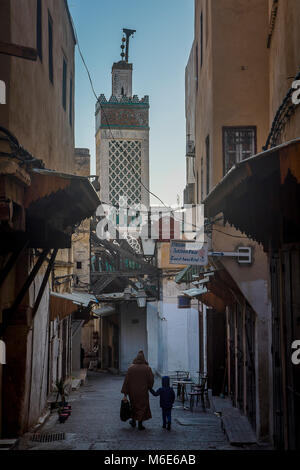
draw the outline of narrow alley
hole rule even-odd
[[[85,458],[90,453],[110,466],[118,454],[118,465],[131,460],[130,454],[150,454],[140,463],[183,465],[177,455],[194,454],[184,463],[204,466],[201,455],[208,454],[210,462],[214,449],[223,469],[232,449],[233,459],[265,458],[283,451],[300,451],[300,4],[300,0],[111,0],[0,0],[0,450],[9,450],[8,458],[37,458],[39,453],[24,450],[65,451],[80,450]],[[133,420],[120,420],[120,405]],[[49,452],[60,465],[64,452]],[[123,394],[131,399],[131,410],[122,400]],[[152,462],[152,454],[164,457]]]
[[[221,427],[220,419],[214,413],[212,409],[202,412],[200,404],[192,413],[188,410],[184,410],[180,402],[176,400],[172,414],[172,428],[170,432],[162,428],[161,417],[161,410],[159,406],[159,399],[150,395],[150,404],[152,415],[152,419],[144,423],[147,430],[140,432],[137,428],[132,429],[128,422],[122,423],[119,416],[121,395],[120,391],[124,377],[103,373],[89,372],[87,382],[77,391],[72,393],[69,398],[69,403],[72,407],[72,414],[64,424],[58,423],[58,416],[55,411],[38,431],[40,433],[65,433],[65,439],[51,442],[32,442],[32,433],[27,433],[20,439],[17,449],[22,450],[168,450],[222,450],[239,449],[230,445]],[[160,379],[156,377],[155,384],[155,390],[160,386]]]

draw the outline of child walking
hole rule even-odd
[[[150,393],[155,396],[160,396],[160,406],[162,409],[163,428],[167,428],[167,430],[171,431],[171,412],[173,404],[175,400],[175,393],[172,387],[170,387],[170,380],[168,376],[164,376],[162,379],[162,387],[157,390],[156,392],[152,389],[150,389]]]

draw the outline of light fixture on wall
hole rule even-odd
[[[156,245],[155,240],[154,240],[150,238],[142,238],[141,236],[141,241],[144,257],[147,258],[151,259],[154,257],[155,253],[155,249]]]

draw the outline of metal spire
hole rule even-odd
[[[131,36],[133,36],[136,31],[137,30],[134,30],[123,28],[123,31],[126,37],[123,37],[122,39],[122,43],[121,47],[122,51],[121,56],[123,61],[124,59],[125,56],[125,62],[129,63],[128,62],[129,56],[129,40]],[[124,52],[124,48],[126,47],[125,53]],[[124,44],[126,41],[126,46]]]

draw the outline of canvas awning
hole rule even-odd
[[[30,246],[40,248],[46,247],[69,248],[71,245],[71,240],[72,228],[86,218],[91,217],[95,212],[100,203],[98,196],[94,188],[86,177],[67,174],[46,169],[33,168],[30,172],[31,184],[25,191],[24,204],[26,211],[27,223],[26,221],[27,230],[30,240]]]
[[[194,288],[183,291],[183,294],[189,297],[195,297],[199,296],[208,292],[207,288],[206,287],[203,287],[199,288]]]
[[[51,322],[56,318],[62,319],[76,312],[81,308],[85,308],[86,309],[94,304],[98,304],[99,303],[95,296],[91,294],[85,293],[62,293],[50,292],[50,302]]]

